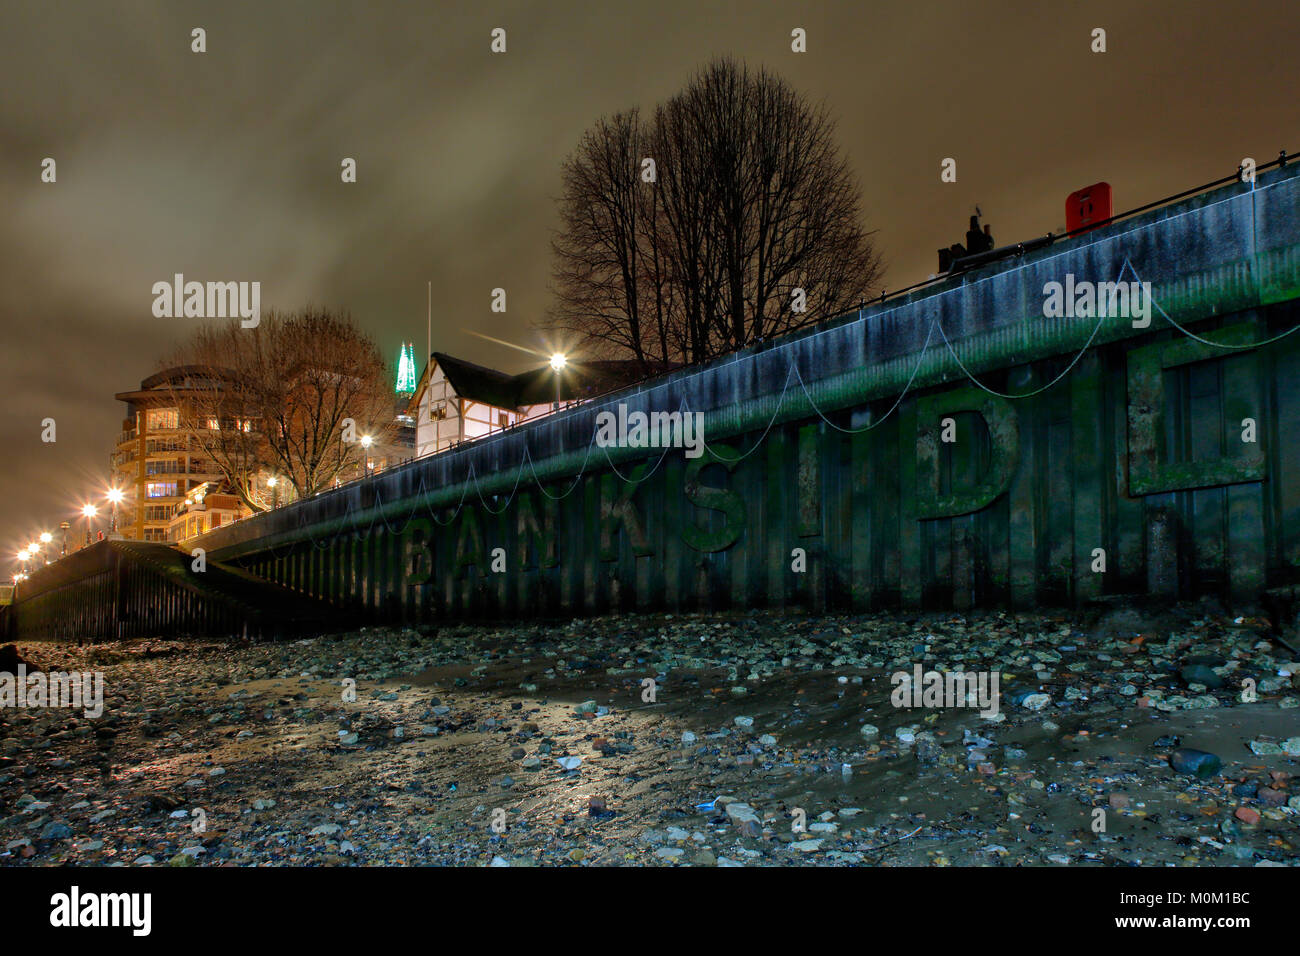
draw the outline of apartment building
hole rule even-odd
[[[166,369],[141,381],[139,389],[116,394],[115,398],[128,407],[111,459],[112,483],[126,495],[118,511],[118,529],[123,536],[134,540],[167,541],[172,518],[191,492],[208,483],[223,479],[215,464],[205,456],[193,430],[184,429],[181,403],[199,390],[213,387],[210,379],[201,378],[201,370],[185,367]],[[250,422],[237,422],[234,427],[251,428]]]

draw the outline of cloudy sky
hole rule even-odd
[[[1294,38],[1300,31],[1296,0],[1249,3],[1032,0],[1025,2],[813,2],[676,0],[518,3],[468,2],[60,2],[5,0],[0,9],[0,313],[5,334],[0,369],[8,394],[0,438],[8,454],[0,499],[0,546],[12,552],[106,486],[109,456],[125,409],[112,395],[137,386],[196,320],[154,318],[151,286],[179,272],[198,280],[260,280],[263,308],[319,304],[349,309],[394,359],[403,338],[425,349],[426,282],[433,282],[433,347],[514,372],[530,365],[528,356],[469,335],[468,329],[540,348],[530,324],[545,312],[560,162],[595,118],[631,106],[651,107],[677,90],[706,59],[724,53],[767,66],[831,109],[887,266],[886,287],[901,288],[935,270],[935,248],[960,240],[977,202],[1001,245],[1063,226],[1065,194],[1101,179],[1111,182],[1120,210],[1226,175],[1247,155],[1263,162],[1300,147]],[[958,159],[958,183],[940,183],[940,161]],[[358,183],[339,182],[343,157],[358,160]],[[508,313],[490,312],[490,290],[507,288]],[[507,53],[490,53],[490,32],[507,29]],[[790,32],[806,29],[808,53],[790,52]],[[1107,30],[1107,53],[1090,52],[1092,29]],[[57,183],[40,182],[43,158],[57,160]],[[194,27],[206,29],[207,53],[190,52]],[[57,442],[41,442],[41,420],[57,421]]]

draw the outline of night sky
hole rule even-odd
[[[961,240],[976,202],[1000,245],[1060,228],[1066,194],[1101,179],[1113,184],[1119,211],[1227,175],[1245,155],[1263,163],[1300,146],[1296,49],[1300,9],[1294,0],[1237,5],[1207,2],[835,3],[732,2],[474,3],[88,3],[4,1],[0,11],[0,284],[4,341],[0,370],[8,394],[0,434],[8,456],[0,499],[0,546],[10,554],[103,492],[124,407],[113,394],[135,388],[197,320],[154,318],[151,286],[180,272],[195,280],[260,280],[263,310],[316,304],[350,310],[394,361],[403,338],[425,350],[426,281],[433,282],[433,348],[515,372],[532,365],[528,356],[469,335],[468,329],[546,350],[532,325],[546,310],[560,163],[595,118],[633,105],[648,109],[678,90],[709,57],[726,53],[775,70],[837,117],[840,143],[863,188],[863,214],[886,261],[885,287],[903,287],[935,271],[935,249]],[[940,160],[957,158],[958,183],[940,184]],[[358,160],[358,183],[339,182],[343,157]],[[507,288],[508,313],[490,312],[490,290]],[[508,53],[490,53],[490,31],[507,29]],[[1090,52],[1092,28],[1106,28],[1108,53]],[[192,28],[207,29],[207,53],[190,52]],[[807,30],[808,53],[790,52],[790,31]],[[43,158],[57,159],[57,184],[40,182]],[[41,419],[57,420],[57,443],[41,442]]]

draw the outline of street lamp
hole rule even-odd
[[[553,407],[553,411],[558,412],[560,405],[560,387],[561,383],[560,376],[567,363],[566,356],[562,353],[553,353],[550,359],[550,366],[555,373],[555,402]]]
[[[368,474],[371,469],[371,462],[369,458],[368,452],[372,445],[374,440],[372,436],[364,435],[359,439],[363,449],[363,463],[365,472]]]
[[[60,557],[66,557],[68,546],[68,535],[71,525],[67,520],[60,523],[60,529],[62,533],[61,550]]]
[[[109,533],[109,537],[115,537],[117,530],[117,511],[119,503],[124,499],[124,493],[118,488],[111,488],[107,494],[107,497],[111,503],[111,519]]]
[[[97,508],[93,504],[87,503],[82,507],[81,511],[86,520],[86,529],[85,546],[89,547],[91,543],[91,521],[97,514]]]
[[[273,500],[272,505],[273,509],[278,507],[278,480],[276,476],[272,475],[267,478],[267,484],[272,490]]]
[[[39,536],[39,540],[43,546],[47,546],[52,542],[53,538],[52,534],[49,532],[42,532]],[[46,555],[45,563],[50,563],[50,559]]]

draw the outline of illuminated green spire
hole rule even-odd
[[[398,367],[396,385],[396,393],[409,394],[414,392],[416,387],[416,372],[414,360],[413,344],[403,343]]]

